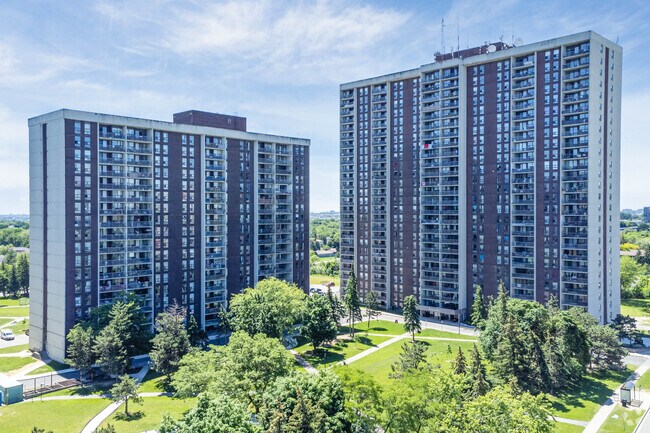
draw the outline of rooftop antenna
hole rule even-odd
[[[443,56],[444,56],[445,52],[444,41],[444,29],[445,25],[444,22],[444,18],[443,16],[441,23],[441,44]]]
[[[461,57],[460,50],[460,38],[459,21],[459,17],[457,14],[457,45],[458,55],[459,59]]]
[[[515,35],[515,26],[513,23],[512,28],[512,32],[511,45],[514,45]]]

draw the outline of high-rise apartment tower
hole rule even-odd
[[[198,111],[176,113],[173,123],[64,109],[30,119],[30,245],[31,249],[30,294],[31,301],[30,348],[46,349],[52,358],[62,360],[65,355],[65,337],[69,329],[88,314],[89,308],[111,303],[129,293],[136,295],[151,324],[155,315],[175,300],[186,308],[208,332],[217,326],[220,305],[226,305],[229,296],[267,277],[277,277],[307,288],[309,275],[308,217],[309,213],[309,140],[247,132],[245,118]]]
[[[342,288],[354,266],[362,297],[373,289],[386,309],[401,307],[404,296],[416,294],[423,315],[454,319],[467,317],[476,285],[481,285],[486,295],[495,296],[501,281],[512,297],[543,302],[555,295],[563,309],[574,306],[585,308],[601,322],[607,322],[619,312],[619,186],[622,47],[591,31],[527,45],[515,46],[499,43],[434,56],[436,61],[411,70],[344,84],[340,86],[341,228]]]

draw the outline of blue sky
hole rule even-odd
[[[513,34],[528,43],[591,29],[624,46],[621,207],[637,208],[650,204],[650,148],[645,128],[650,122],[650,3],[646,1],[560,1],[504,0],[499,2],[473,1],[269,1],[193,1],[137,0],[93,1],[2,0],[0,10],[0,213],[28,213],[28,118],[64,107],[171,121],[172,112],[195,109],[237,114],[248,118],[249,130],[311,138],[311,209],[317,211],[338,209],[338,87],[340,83],[410,68],[432,61],[434,52],[441,50],[440,21],[445,17],[445,46],[456,45],[458,32],[462,48],[500,39],[510,43]]]

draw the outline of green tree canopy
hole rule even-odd
[[[190,343],[188,333],[185,326],[185,310],[175,302],[169,306],[167,310],[159,314],[156,319],[156,333],[152,341],[152,349],[150,353],[150,357],[153,365],[153,369],[167,376],[167,380],[170,381],[172,373],[177,370],[180,359],[190,350]]]
[[[333,317],[331,309],[330,303],[327,297],[318,295],[308,297],[306,304],[306,311],[303,322],[302,334],[312,342],[315,352],[322,343],[336,339],[338,328],[337,323],[333,321]]]
[[[251,335],[262,334],[272,338],[281,339],[286,332],[302,318],[304,310],[305,293],[296,286],[274,278],[269,278],[258,282],[254,288],[245,289],[243,293],[234,295],[230,302],[229,322],[234,331],[244,331]]]
[[[421,327],[420,316],[418,308],[416,299],[414,295],[410,295],[404,298],[403,307],[404,327],[406,331],[412,334],[413,341],[415,341],[415,333],[421,331]]]
[[[111,389],[111,401],[118,402],[124,401],[125,405],[125,414],[128,418],[129,414],[128,405],[130,399],[133,403],[140,404],[143,400],[138,393],[138,386],[134,379],[126,375],[121,375],[119,380]]]

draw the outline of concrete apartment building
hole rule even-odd
[[[401,308],[403,297],[416,294],[422,315],[449,319],[466,318],[472,303],[475,284],[482,286],[487,296],[495,296],[501,281],[513,297],[544,302],[555,295],[563,308],[575,306],[585,308],[601,322],[610,321],[620,310],[619,263],[620,118],[622,47],[593,32],[585,32],[527,45],[515,46],[499,43],[435,56],[435,62],[401,72],[340,85],[341,250],[342,288],[346,283],[353,265],[362,297],[374,289],[385,308]]]
[[[173,123],[64,109],[29,119],[30,157],[30,203],[31,285],[30,348],[47,351],[52,358],[62,360],[65,355],[65,336],[76,321],[85,318],[90,308],[114,302],[127,292],[135,294],[150,321],[174,299],[186,307],[208,332],[215,329],[220,304],[225,306],[229,296],[265,278],[275,277],[292,282],[306,290],[309,283],[309,140],[247,132],[245,118],[197,111],[175,113]]]

